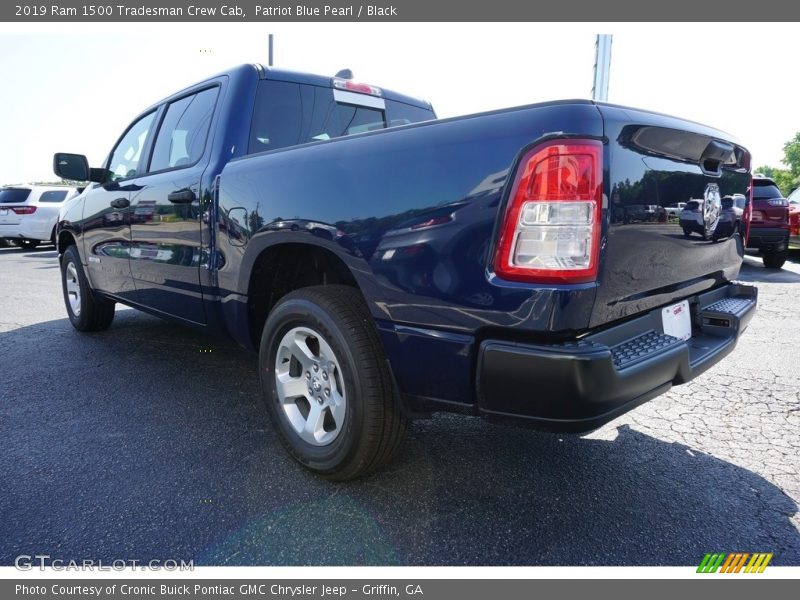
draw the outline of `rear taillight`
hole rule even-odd
[[[775,198],[767,200],[767,204],[771,206],[780,207],[788,207],[788,200],[784,198]]]
[[[597,275],[600,242],[602,207],[602,143],[592,140],[557,140],[538,146],[525,155],[521,161],[509,198],[494,259],[494,271],[500,278],[535,283],[571,283],[593,281]]]
[[[10,207],[13,212],[19,215],[27,215],[35,213],[37,206],[23,206],[21,207]]]

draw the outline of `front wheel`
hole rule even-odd
[[[778,269],[782,268],[787,258],[787,251],[779,252],[765,253],[763,256],[763,263],[766,268],[774,269]]]
[[[262,388],[269,413],[284,445],[294,458],[311,470],[329,479],[339,481],[354,479],[380,467],[391,459],[405,438],[409,424],[393,382],[372,317],[359,292],[348,286],[331,285],[304,288],[286,295],[271,312],[265,325],[260,344],[259,367]]]
[[[66,309],[71,323],[77,330],[86,332],[105,330],[111,325],[114,317],[115,303],[109,300],[95,297],[83,270],[77,249],[73,244],[66,249],[61,259],[62,288]]]

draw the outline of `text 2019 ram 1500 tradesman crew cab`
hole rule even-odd
[[[587,431],[697,375],[728,354],[755,312],[756,288],[733,283],[742,262],[743,242],[738,231],[714,241],[684,237],[677,223],[625,220],[626,206],[671,204],[692,197],[704,197],[703,226],[711,232],[719,221],[721,196],[746,192],[751,180],[749,152],[721,131],[664,115],[583,100],[552,102],[439,121],[428,103],[347,79],[315,76],[246,65],[201,82],[147,108],[121,136],[102,168],[90,168],[82,155],[56,154],[53,167],[62,178],[94,182],[60,216],[58,238],[65,303],[71,323],[82,332],[110,326],[116,302],[225,335],[259,352],[259,371],[267,408],[289,453],[309,468],[331,479],[352,479],[387,462],[403,440],[411,418],[437,411],[456,411],[553,430]]]

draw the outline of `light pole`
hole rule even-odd
[[[608,92],[611,61],[611,55],[612,35],[608,34],[598,34],[596,41],[596,52],[594,70],[594,77],[592,91],[592,99],[604,102],[608,102]]]

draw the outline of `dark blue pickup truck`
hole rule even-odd
[[[704,371],[728,354],[755,312],[756,289],[733,282],[740,269],[744,243],[738,231],[705,240],[685,237],[677,222],[625,218],[636,205],[666,206],[691,198],[703,198],[705,227],[712,232],[720,218],[720,197],[746,192],[751,181],[749,152],[723,132],[660,114],[583,100],[553,102],[439,121],[428,103],[341,77],[323,77],[245,65],[199,83],[147,108],[124,132],[101,168],[90,168],[83,155],[56,154],[53,167],[61,178],[93,182],[61,212],[57,235],[65,302],[70,321],[82,332],[109,328],[117,302],[226,336],[257,352],[265,404],[288,451],[307,467],[333,480],[352,479],[384,464],[398,449],[413,418],[452,410],[556,431],[585,431],[598,426]]]

